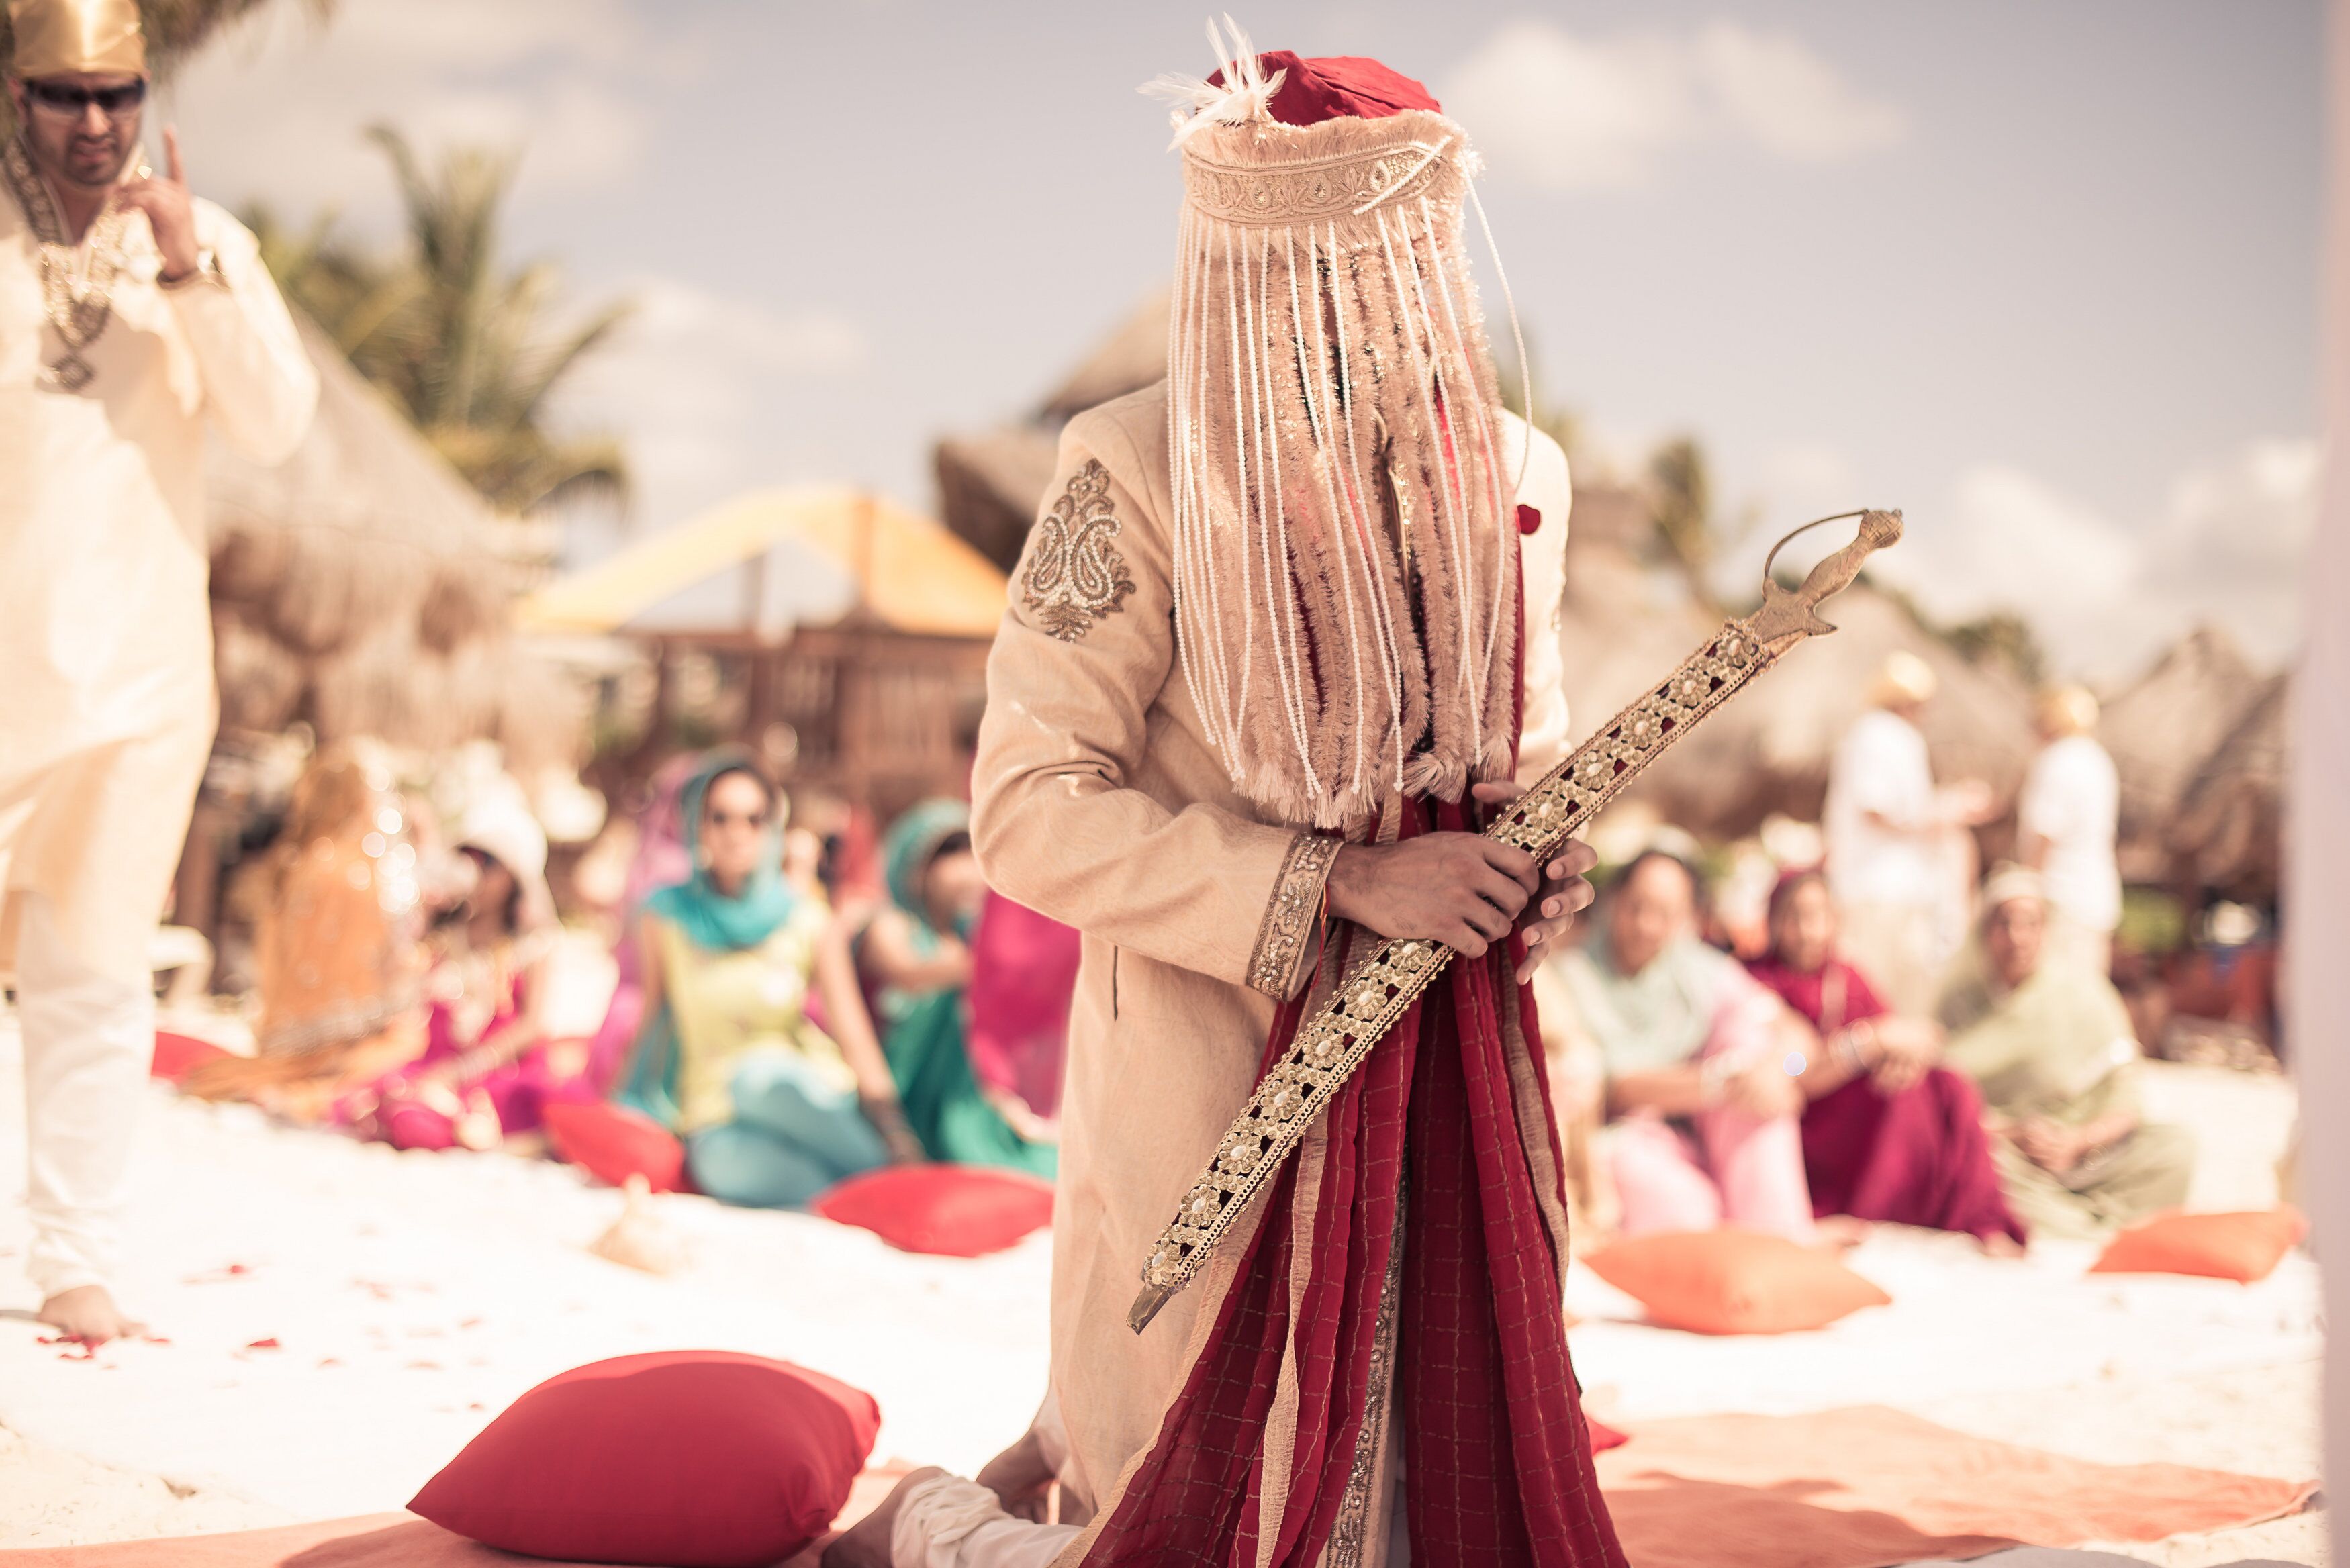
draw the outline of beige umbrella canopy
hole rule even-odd
[[[207,455],[214,622],[224,728],[269,732],[304,719],[324,741],[369,733],[398,745],[438,750],[477,737],[499,740],[517,767],[570,762],[585,724],[581,705],[558,678],[517,650],[507,637],[507,607],[524,576],[512,558],[524,524],[499,517],[353,369],[322,332],[306,320],[299,327],[320,379],[320,403],[310,431],[292,458],[274,467],[250,463],[216,441]]]

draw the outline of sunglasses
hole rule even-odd
[[[94,104],[108,118],[118,118],[139,108],[146,98],[148,87],[144,79],[120,86],[96,88],[39,80],[24,83],[27,97],[36,107],[62,118],[79,118]]]

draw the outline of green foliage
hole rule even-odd
[[[1681,575],[1694,601],[1711,608],[1715,601],[1708,579],[1717,545],[1713,519],[1714,500],[1710,464],[1695,439],[1685,436],[1670,440],[1651,453],[1648,476],[1653,545],[1663,560]]]
[[[2158,889],[2134,887],[2124,889],[2122,915],[2114,940],[2116,950],[2156,957],[2167,956],[2186,946],[2188,931],[2187,912],[2177,898]]]
[[[2046,684],[2048,664],[2045,650],[2027,621],[2013,611],[1996,611],[1960,623],[1944,623],[1930,616],[1908,592],[1865,571],[1861,579],[1898,605],[1918,628],[1945,644],[1973,666],[2002,666],[2026,684],[2037,689]]]
[[[2047,670],[2046,652],[2024,618],[2012,611],[1997,611],[1939,629],[1939,634],[1960,654],[1973,664],[2002,663],[2034,689],[2045,685]]]
[[[404,410],[432,445],[494,505],[516,514],[583,493],[626,494],[626,459],[609,436],[558,436],[546,423],[551,399],[567,376],[620,325],[631,307],[624,302],[605,306],[581,324],[558,329],[548,325],[562,281],[555,265],[540,261],[507,270],[498,257],[499,219],[515,169],[512,158],[476,149],[453,150],[428,169],[397,131],[379,126],[369,133],[386,153],[399,186],[408,225],[407,244],[386,254],[354,245],[337,234],[331,214],[297,232],[264,208],[247,214],[269,265],[291,298],[332,336],[358,369]]]

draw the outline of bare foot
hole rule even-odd
[[[2025,1255],[2026,1248],[2004,1232],[1995,1232],[1979,1239],[1981,1249],[1987,1256],[2004,1259],[2021,1258]]]
[[[143,1333],[145,1325],[123,1314],[105,1287],[94,1284],[73,1288],[47,1298],[37,1314],[38,1320],[57,1329],[64,1337],[92,1346]]]
[[[1051,1488],[1057,1478],[1033,1428],[1022,1438],[990,1461],[974,1477],[976,1483],[994,1492],[1007,1514],[1034,1522],[1046,1522]]]
[[[896,1520],[907,1493],[913,1486],[946,1473],[939,1467],[926,1467],[910,1472],[896,1485],[881,1504],[825,1549],[821,1559],[822,1568],[893,1568],[892,1534]]]

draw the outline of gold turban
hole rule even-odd
[[[15,42],[13,69],[21,79],[72,73],[147,75],[146,45],[136,0],[7,0]]]

